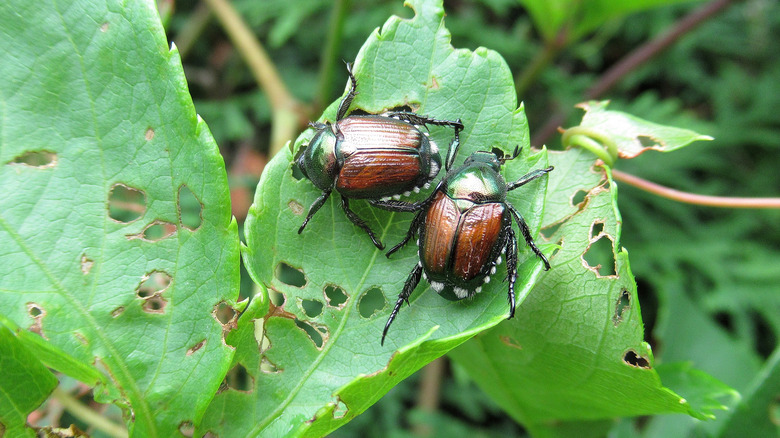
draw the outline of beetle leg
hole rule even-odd
[[[350,89],[348,93],[340,103],[337,114],[337,121],[343,119],[346,115],[348,109],[357,93],[356,90],[357,82],[355,77],[352,71],[352,64],[348,62],[346,64],[347,70],[351,83]]]
[[[388,258],[395,252],[407,244],[414,236],[416,232],[417,232],[424,217],[423,212],[426,210],[419,210],[413,219],[409,229],[404,239],[397,244],[386,253],[386,257]]]
[[[444,120],[439,120],[426,116],[404,111],[394,111],[386,114],[387,116],[399,119],[418,126],[423,125],[448,126],[454,128],[456,132],[459,132],[465,128],[460,118],[456,121]]]
[[[454,161],[460,146],[459,134],[462,129],[462,123],[460,128],[455,127],[455,134],[452,140],[448,146],[446,159],[445,164],[445,171],[449,171]],[[457,120],[460,122],[460,119]]]
[[[549,168],[535,170],[525,175],[516,181],[508,185],[507,190],[510,191],[515,189],[528,183],[529,182],[542,176],[553,170],[555,168],[552,166],[547,167]]]
[[[301,234],[304,229],[309,221],[312,217],[322,206],[331,194],[331,190],[326,190],[328,191],[323,192],[321,196],[315,200],[312,204],[306,217],[304,221],[298,230],[298,234]]]
[[[411,202],[396,200],[380,201],[382,200],[368,200],[371,205],[381,209],[397,212],[414,212],[419,210],[423,207],[425,203],[424,201],[416,202]]]
[[[423,271],[422,266],[418,263],[412,271],[406,281],[403,289],[397,300],[383,331],[381,342],[382,346],[390,326],[396,317],[398,312],[404,301],[405,301],[409,304],[408,300],[414,290],[419,283]]]
[[[518,250],[517,239],[515,234],[511,227],[511,220],[507,232],[506,254],[508,289],[508,297],[510,309],[509,319],[513,318],[515,313],[516,300],[515,299],[515,285],[517,278],[517,266]]]
[[[378,249],[383,250],[384,246],[376,237],[374,233],[369,226],[350,209],[348,199],[342,195],[342,207],[346,215],[351,222],[364,230],[369,236],[374,244]]]
[[[517,222],[521,232],[525,240],[528,245],[537,256],[541,259],[545,266],[545,270],[550,270],[550,265],[545,255],[539,250],[534,241],[532,237],[528,226],[520,214],[512,205],[507,203],[506,205]],[[506,255],[509,257],[509,254]]]

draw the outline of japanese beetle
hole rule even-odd
[[[518,147],[512,156],[499,158],[492,152],[478,151],[469,156],[461,167],[450,171],[455,152],[448,154],[446,165],[447,173],[427,200],[415,203],[396,201],[373,202],[375,206],[394,211],[417,212],[404,239],[387,252],[388,257],[407,243],[415,234],[419,234],[418,247],[419,261],[408,277],[383,331],[382,343],[403,302],[407,301],[423,276],[432,288],[445,298],[459,300],[481,292],[482,285],[489,282],[502,260],[501,254],[506,254],[508,293],[510,312],[508,320],[515,314],[515,297],[514,288],[517,277],[518,243],[512,224],[512,217],[516,221],[526,243],[541,260],[548,271],[550,267],[548,260],[535,244],[528,226],[521,215],[506,199],[507,193],[524,185],[550,172],[553,166],[532,171],[508,185],[499,172],[501,165],[519,155]]]
[[[297,233],[301,234],[311,218],[323,205],[334,189],[340,193],[343,209],[348,219],[367,233],[376,247],[380,249],[385,248],[368,225],[349,208],[349,199],[386,200],[419,191],[429,187],[429,183],[438,173],[441,167],[441,160],[437,145],[418,127],[433,125],[453,127],[455,134],[449,148],[459,143],[459,134],[463,127],[462,121],[439,120],[405,111],[394,111],[379,115],[345,115],[356,95],[357,82],[351,70],[351,64],[346,64],[352,88],[339,104],[336,123],[310,123],[316,132],[307,146],[300,151],[295,161],[300,170],[315,186],[323,191],[321,196],[314,201]]]

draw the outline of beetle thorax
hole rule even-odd
[[[478,204],[488,202],[503,202],[506,197],[507,187],[503,177],[488,166],[478,165],[470,165],[462,168],[452,176],[448,178],[446,191],[448,196],[456,201],[463,200]]]

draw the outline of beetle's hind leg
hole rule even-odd
[[[517,278],[517,266],[518,250],[517,239],[515,234],[511,227],[511,221],[507,232],[506,253],[507,281],[508,279],[508,298],[510,309],[508,320],[514,317],[516,304],[515,291],[515,285]]]
[[[383,331],[381,342],[382,346],[390,326],[396,317],[398,312],[404,301],[405,301],[409,304],[408,300],[411,294],[418,284],[422,275],[422,266],[418,263],[412,271],[406,281],[403,289],[397,300]]]
[[[386,114],[386,116],[398,119],[419,126],[424,125],[447,126],[451,127],[458,133],[464,129],[464,125],[460,119],[455,121],[435,119],[424,115],[403,111],[393,111]]]
[[[530,233],[529,227],[520,214],[511,204],[506,204],[512,215],[517,223],[524,238],[527,244],[536,255],[541,259],[545,266],[545,270],[549,270],[550,266],[549,262],[545,255],[539,250],[534,241]]]
[[[312,217],[322,206],[331,194],[331,189],[323,192],[321,196],[315,200],[312,204],[306,217],[304,221],[298,230],[298,234],[301,234],[304,229]]]
[[[378,249],[383,250],[384,246],[376,237],[372,229],[359,217],[349,208],[349,203],[346,197],[342,196],[342,207],[347,217],[351,222],[364,230],[368,234],[371,239],[373,243]]]

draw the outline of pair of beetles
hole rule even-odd
[[[351,84],[349,92],[340,102],[335,123],[312,123],[315,133],[308,145],[299,152],[295,162],[305,176],[324,193],[314,201],[298,233],[302,232],[311,218],[323,205],[334,189],[341,195],[341,205],[348,219],[367,233],[377,248],[385,249],[370,227],[349,208],[349,199],[366,199],[372,206],[391,211],[416,213],[405,238],[386,253],[388,257],[406,244],[417,234],[419,262],[411,272],[384,328],[381,340],[382,344],[403,302],[408,300],[421,278],[425,277],[433,289],[446,298],[460,300],[480,292],[483,284],[488,282],[505,254],[508,280],[509,320],[514,316],[515,308],[514,286],[517,278],[518,242],[511,223],[514,218],[525,241],[548,270],[549,262],[536,245],[522,216],[506,199],[507,192],[520,187],[550,172],[553,167],[535,170],[508,185],[499,172],[501,165],[519,156],[519,148],[510,156],[498,156],[492,152],[478,151],[469,156],[461,167],[451,169],[460,145],[459,133],[464,127],[461,121],[440,120],[406,111],[393,111],[378,115],[346,115],[356,93],[357,83],[350,64],[346,64]],[[455,134],[448,148],[444,165],[446,174],[426,200],[414,202],[403,201],[399,198],[429,187],[442,165],[437,145],[422,129],[430,125],[451,127]]]

